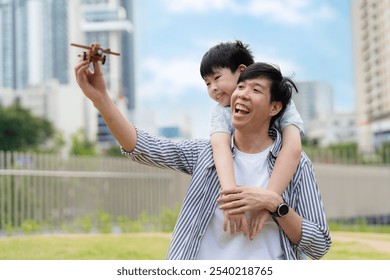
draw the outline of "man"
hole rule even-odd
[[[104,79],[98,63],[94,63],[94,73],[88,69],[88,62],[79,62],[75,68],[77,82],[84,93],[99,111],[113,134],[121,146],[123,153],[136,162],[153,166],[172,169],[192,175],[191,181],[174,230],[167,257],[173,259],[299,259],[302,252],[311,258],[319,259],[330,249],[331,241],[320,195],[314,176],[310,161],[303,154],[293,179],[281,197],[272,191],[255,187],[267,184],[256,184],[259,180],[266,181],[271,174],[273,165],[281,148],[281,141],[279,133],[271,127],[273,120],[280,115],[291,98],[292,88],[295,86],[290,79],[283,77],[278,69],[265,63],[256,63],[246,68],[240,76],[237,88],[233,94],[231,102],[232,118],[235,133],[232,137],[232,150],[235,155],[235,169],[238,174],[237,183],[244,186],[223,192],[224,196],[220,197],[220,187],[213,160],[210,140],[187,140],[175,142],[155,137],[135,127],[127,121],[116,107],[107,92]],[[266,223],[253,242],[240,233],[232,235],[223,231],[220,227],[223,215],[218,206],[218,202],[223,202],[221,209],[228,209],[232,214],[253,211],[269,211],[274,218]],[[257,170],[252,170],[249,177],[246,168],[251,165],[258,166],[260,174],[254,175]]]

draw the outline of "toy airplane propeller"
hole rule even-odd
[[[106,49],[101,48],[99,44],[92,44],[89,46],[71,43],[71,46],[87,49],[87,51],[84,51],[82,56],[84,61],[88,60],[89,62],[100,61],[104,66],[106,59],[106,55],[104,54],[110,54],[118,56],[120,55],[120,53],[114,52],[113,52],[109,49],[110,48]]]

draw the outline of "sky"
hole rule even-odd
[[[154,120],[158,126],[167,126],[184,124],[191,127],[193,138],[208,138],[210,115],[216,103],[208,97],[206,86],[199,73],[199,67],[203,54],[211,47],[221,42],[240,40],[249,45],[257,61],[272,63],[279,66],[283,74],[291,77],[296,81],[316,81],[328,84],[333,88],[334,105],[335,111],[352,111],[355,107],[352,38],[349,0],[171,0],[134,0],[134,33],[135,39],[137,110],[136,124]]]

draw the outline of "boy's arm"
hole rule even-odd
[[[230,189],[236,187],[235,175],[234,171],[234,167],[232,155],[230,148],[230,134],[223,132],[216,132],[211,135],[211,143],[213,152],[213,156],[219,181],[221,185],[222,190]],[[226,212],[224,212],[224,222],[223,227],[226,232],[230,220],[230,232],[233,233],[242,229],[244,235],[248,234],[247,233],[247,222],[244,213],[240,214],[226,216],[229,214]]]
[[[277,158],[268,184],[268,189],[273,191],[280,195],[281,195],[291,180],[294,174],[295,173],[301,157],[302,147],[299,129],[294,125],[289,125],[283,129],[282,148]]]
[[[211,143],[213,152],[213,156],[216,168],[217,173],[222,189],[228,189],[232,188],[236,186],[234,171],[232,154],[230,148],[230,136],[228,133],[220,132],[216,132],[211,135]]]
[[[95,107],[100,113],[115,138],[124,149],[128,151],[132,151],[136,145],[137,139],[137,134],[134,127],[123,115],[114,103],[108,94],[104,77],[98,62],[93,62],[94,71],[92,72],[89,68],[89,61],[80,61],[75,67],[76,80],[86,97],[90,99]]]

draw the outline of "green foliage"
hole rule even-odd
[[[78,217],[75,222],[77,229],[82,229],[80,230],[84,233],[90,233],[92,229],[93,225],[92,216],[90,215],[86,215],[84,216]]]
[[[71,140],[72,144],[69,152],[71,155],[84,156],[93,156],[97,155],[97,153],[96,144],[87,140],[84,129],[80,129],[75,133],[71,136]]]
[[[381,147],[376,150],[376,153],[381,160],[382,163],[386,164],[390,164],[390,142],[385,142]]]
[[[163,207],[162,211],[161,212],[159,222],[160,220],[160,230],[163,232],[172,232],[176,223],[176,222],[180,208],[180,206],[178,205],[173,209],[171,209],[167,207]]]
[[[23,108],[18,104],[8,107],[0,107],[0,150],[7,151],[25,151],[37,149],[42,143],[44,143],[54,135],[54,128],[50,122],[44,118],[32,115],[28,109]]]
[[[106,150],[105,150],[104,154],[109,157],[123,157],[123,156],[121,152],[120,147],[117,145],[112,145]]]
[[[112,215],[103,211],[99,211],[98,214],[98,221],[97,226],[100,233],[108,233],[112,232]]]
[[[7,236],[11,236],[15,230],[13,226],[11,225],[13,224],[5,224],[4,227],[4,231],[6,235]]]
[[[131,233],[131,232],[135,233],[142,232],[142,228],[140,223],[136,221],[132,220],[125,216],[120,216],[117,218],[117,222],[119,226],[122,233]]]
[[[31,234],[37,232],[38,232],[41,227],[35,220],[24,220],[21,226],[22,230],[24,234]]]
[[[155,215],[151,214],[146,211],[142,212],[136,219],[132,220],[125,216],[119,216],[115,218],[112,214],[103,211],[99,211],[96,213],[92,213],[80,216],[75,219],[74,223],[63,225],[61,227],[62,231],[70,233],[80,232],[83,233],[91,233],[94,228],[101,233],[111,233],[115,224],[119,226],[121,233],[157,232],[172,232],[176,223],[180,207],[178,204],[175,208],[162,207],[160,215]],[[24,234],[30,234],[43,229],[42,223],[39,223],[34,220],[26,220],[22,222],[21,228]],[[19,229],[6,224],[3,229],[7,235],[12,235],[12,233]],[[46,231],[52,230],[46,225],[44,229]]]
[[[359,219],[358,219],[354,222],[353,223],[345,221],[330,221],[328,224],[331,232],[332,231],[340,231],[357,232],[378,233],[390,233],[390,225],[376,225],[368,224],[367,220],[363,218]]]

